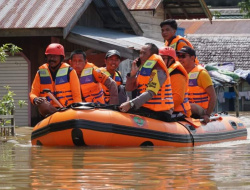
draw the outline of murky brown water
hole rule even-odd
[[[0,141],[0,189],[85,189],[142,189],[140,190],[166,189],[250,189],[250,139],[248,134],[248,140],[214,144],[191,148],[176,148],[172,147],[152,148],[90,148],[76,147],[72,148],[56,147],[32,147],[30,143],[30,138],[31,128],[26,127],[22,128],[17,128],[17,136]],[[241,113],[240,117],[247,126],[250,135],[250,113]]]

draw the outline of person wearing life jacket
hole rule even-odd
[[[128,98],[122,78],[120,71],[117,70],[121,61],[121,56],[119,51],[115,50],[109,50],[106,54],[105,58],[104,62],[105,60],[106,67],[101,67],[100,70],[115,81],[117,85],[118,89],[118,91],[119,105],[124,102],[128,100]],[[104,90],[104,95],[105,103],[109,105],[110,95],[108,88],[104,85],[102,83],[103,92]]]
[[[137,97],[120,105],[120,112],[125,112],[132,111],[131,108],[139,112],[144,113],[149,117],[165,121],[171,121],[171,114],[173,113],[174,105],[171,86],[170,78],[167,67],[159,54],[158,56],[159,51],[156,45],[151,43],[146,43],[141,49],[139,58],[135,59],[132,64],[131,72],[127,74],[126,91],[132,91],[137,89]]]
[[[105,74],[96,66],[92,63],[89,63],[86,58],[86,53],[81,50],[75,50],[71,53],[69,62],[72,67],[76,70],[80,83],[80,86],[82,94],[82,98],[84,102],[91,102],[105,104],[104,98],[104,94],[103,89],[101,84],[102,84],[109,90],[110,94],[110,99],[109,104],[118,104],[118,93],[117,86],[115,81]]]
[[[181,35],[176,35],[176,33],[178,26],[176,20],[170,19],[168,19],[160,23],[161,30],[162,36],[163,37],[165,42],[165,46],[173,47],[172,48],[176,50],[174,51],[179,51],[182,47],[187,46],[191,47],[193,50],[193,46],[189,40],[184,37],[180,36]],[[199,62],[197,58],[196,57],[195,61],[197,65]],[[177,59],[178,61],[178,58]]]
[[[35,77],[32,85],[30,95],[29,93],[31,103],[39,107],[39,106],[43,105],[43,109],[50,114],[52,113],[48,111],[50,108],[46,109],[45,107],[59,107],[49,96],[47,93],[42,90],[49,89],[56,99],[60,102],[62,106],[67,106],[73,103],[81,102],[81,96],[78,78],[75,70],[66,63],[62,62],[65,56],[64,52],[64,48],[61,44],[55,43],[51,43],[46,49],[45,54],[48,62],[39,67],[39,69]],[[45,117],[46,113],[40,113]],[[48,101],[50,103],[45,103],[44,101]]]
[[[170,47],[163,47],[159,49],[159,55],[161,56],[167,67],[170,75],[172,91],[173,95],[174,107],[174,112],[171,117],[177,116],[181,116],[180,112],[186,116],[186,117],[190,117],[191,115],[191,108],[188,99],[188,76],[186,71],[179,61],[176,61],[176,53],[174,49]]]
[[[216,104],[216,95],[214,87],[211,79],[210,76],[203,66],[195,64],[195,59],[196,55],[195,50],[191,48],[188,46],[184,46],[181,50],[177,51],[177,58],[178,56],[180,62],[186,70],[188,74],[189,78],[189,88],[188,93],[189,101],[191,106],[192,116],[195,115],[200,116],[198,117],[203,118],[205,123],[209,122],[209,118],[213,111]]]

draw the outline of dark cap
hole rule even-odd
[[[190,55],[191,56],[196,56],[195,50],[188,46],[185,46],[182,48],[178,51],[177,50],[177,54],[182,53],[186,53]]]
[[[109,50],[106,54],[105,58],[112,57],[110,56],[117,55],[120,59],[121,55],[120,57],[120,52],[116,50]]]

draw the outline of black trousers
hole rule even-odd
[[[153,111],[147,108],[143,107],[142,107],[137,110],[130,109],[128,113],[130,113],[142,116],[151,118],[167,122],[174,121],[171,119],[171,115],[165,112],[159,111]]]

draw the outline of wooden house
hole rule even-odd
[[[188,0],[190,1],[182,0],[177,1],[173,0],[124,0],[125,3],[133,16],[142,29],[143,31],[143,36],[154,39],[159,41],[163,41],[161,33],[160,23],[166,19],[202,19],[206,18],[207,19],[212,20],[212,15],[209,10],[204,0]],[[179,28],[180,31],[183,28]]]
[[[132,59],[136,58],[141,47],[146,42],[152,42],[161,47],[162,42],[143,37],[143,31],[133,17],[122,0],[53,0],[36,1],[30,0],[22,0],[16,1],[2,0],[0,3],[0,45],[7,43],[12,43],[22,48],[22,53],[8,58],[6,63],[0,63],[0,98],[5,92],[3,85],[9,85],[16,95],[15,98],[16,102],[21,99],[27,101],[29,105],[20,109],[17,105],[15,115],[17,126],[34,126],[41,118],[35,107],[30,103],[28,96],[32,82],[39,66],[45,62],[45,49],[49,44],[55,42],[60,43],[65,46],[66,60],[69,56],[70,52],[76,49],[83,49],[87,54],[87,59],[99,66],[103,66],[105,53],[111,49],[116,49],[121,52],[121,56],[125,59]]]

